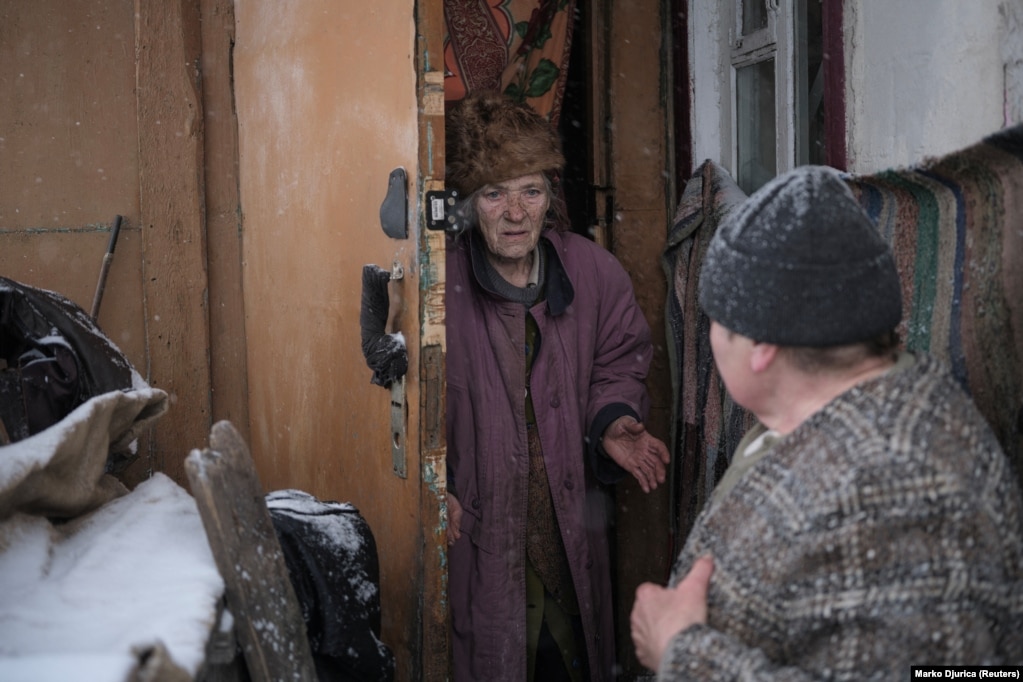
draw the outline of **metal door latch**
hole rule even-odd
[[[391,435],[392,469],[393,473],[400,478],[407,479],[406,438],[406,429],[407,411],[405,377],[403,376],[391,385],[391,397],[390,401],[391,417]]]
[[[464,209],[464,200],[460,199],[458,191],[452,190],[429,191],[426,193],[427,203],[427,228],[433,230],[443,230],[453,235],[461,234],[470,226],[468,217]]]

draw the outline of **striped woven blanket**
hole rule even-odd
[[[846,178],[852,190],[893,248],[903,285],[904,315],[899,331],[908,349],[925,351],[946,361],[992,426],[1023,484],[1023,128],[1022,124],[997,133],[966,149],[910,167]],[[676,212],[662,260],[668,282],[667,318],[675,416],[672,437],[675,540],[682,543],[699,511],[723,473],[739,440],[754,418],[730,400],[714,367],[708,338],[709,322],[695,302],[701,261],[719,221],[746,198],[727,171],[712,161],[706,161],[688,182]]]

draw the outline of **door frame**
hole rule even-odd
[[[429,681],[448,680],[450,668],[450,618],[447,597],[446,494],[446,381],[445,367],[446,343],[444,298],[445,284],[445,232],[426,229],[427,193],[444,189],[444,87],[443,54],[444,21],[442,0],[418,0],[416,4],[417,42],[416,61],[419,109],[419,172],[417,182],[416,222],[423,270],[419,279],[420,364],[419,445],[421,464],[421,529],[423,535],[421,633],[420,655],[421,679]]]

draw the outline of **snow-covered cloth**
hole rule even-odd
[[[598,457],[586,452],[614,416],[629,412],[642,421],[647,415],[648,400],[644,382],[652,354],[650,329],[636,301],[628,274],[610,252],[580,235],[545,231],[539,243],[549,255],[546,298],[529,309],[484,289],[473,271],[469,233],[449,247],[447,265],[447,394],[449,489],[462,506],[461,538],[450,548],[448,592],[452,610],[453,667],[456,680],[526,680],[526,529],[529,469],[526,404],[527,313],[536,321],[539,340],[529,384],[550,490],[579,606],[591,680],[608,680],[614,676],[614,642],[609,549],[606,535],[607,497],[598,482],[611,482],[623,471],[603,454]]]
[[[18,511],[50,517],[73,518],[92,510],[128,491],[123,484],[107,471],[109,452],[118,450],[125,451],[132,449],[140,433],[168,410],[168,396],[163,390],[148,387],[129,391],[114,390],[88,399],[55,425],[22,440],[0,447],[0,521]]]
[[[213,630],[224,589],[193,497],[161,472],[129,491],[113,473],[137,456],[137,438],[169,409],[168,394],[147,384],[117,348],[79,307],[61,295],[0,278],[0,398],[8,443],[0,448],[0,679],[9,682],[82,680],[120,682],[138,679],[166,682],[194,678],[205,660],[207,640]]]
[[[130,492],[72,521],[57,524],[39,515],[18,513],[0,522],[0,679],[10,682],[63,682],[70,680],[117,682],[131,680],[144,667],[150,680],[193,679],[203,663],[207,639],[213,627],[224,585],[215,565],[194,498],[165,475],[157,473]],[[166,652],[170,659],[156,666],[148,659],[154,649]],[[8,448],[0,448],[0,462],[5,456]]]
[[[66,518],[78,516],[128,492],[122,483],[106,470],[108,454],[114,450],[130,450],[143,430],[168,410],[168,394],[158,389],[145,388],[134,391],[112,391],[89,399],[55,424],[24,440],[0,447],[0,520],[17,511]]]
[[[673,569],[672,586],[686,575],[697,557],[710,553],[716,563],[708,592],[708,624],[689,628],[673,638],[658,670],[658,680],[884,680],[909,679],[911,665],[1023,664],[1023,503],[1015,475],[989,426],[942,362],[922,354],[909,368],[883,374],[842,394],[777,442],[721,496],[716,495],[701,514]]]

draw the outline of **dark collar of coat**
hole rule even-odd
[[[547,301],[550,312],[554,316],[558,316],[564,313],[574,300],[574,288],[567,271],[561,259],[561,252],[567,246],[560,233],[547,228],[541,236],[541,244],[545,246],[548,257],[547,284]]]
[[[546,301],[551,315],[558,316],[564,313],[574,300],[574,287],[566,269],[561,259],[561,252],[568,246],[559,233],[548,228],[542,233],[539,243],[544,250],[547,257],[546,269]],[[465,247],[476,284],[493,295],[498,295],[484,284],[484,280],[476,270],[476,263],[471,251],[475,248],[471,243],[467,243]],[[478,238],[473,231],[466,235],[471,240]]]

